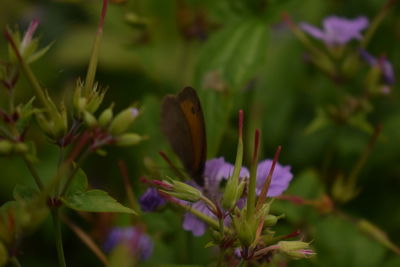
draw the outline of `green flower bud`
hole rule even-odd
[[[105,127],[109,125],[112,120],[113,116],[113,110],[112,106],[106,109],[101,113],[99,117],[98,122],[101,127]]]
[[[255,227],[254,223],[256,220],[251,221],[247,221],[246,217],[244,216],[243,216],[238,219],[237,218],[233,220],[235,229],[237,233],[239,241],[240,241],[241,245],[246,246],[250,246],[253,242],[254,241],[257,227]]]
[[[111,123],[110,128],[110,133],[114,135],[118,135],[126,131],[137,117],[139,112],[138,109],[134,108],[131,107],[124,110],[119,113],[114,119]]]
[[[271,214],[267,214],[269,215],[265,216],[264,222],[264,226],[269,227],[276,225],[277,222],[279,218],[276,216]]]
[[[180,181],[170,180],[169,185],[170,183],[172,187],[171,191],[163,191],[170,195],[182,200],[193,202],[199,201],[202,195],[202,194],[198,189]]]
[[[84,111],[83,116],[83,118],[86,124],[91,128],[95,127],[97,125],[97,121],[95,117],[90,113],[86,111]]]
[[[14,146],[15,151],[18,153],[24,154],[25,153],[29,150],[28,146],[24,143],[16,143]]]
[[[245,184],[246,183],[242,181],[239,185],[238,183],[238,179],[232,179],[232,176],[228,181],[227,185],[225,188],[222,201],[222,207],[227,210],[231,210],[235,205],[241,196],[243,192]]]
[[[144,139],[143,138],[143,137],[137,134],[133,133],[125,133],[127,134],[123,134],[117,138],[116,146],[128,146],[137,144]]]
[[[281,252],[293,259],[309,258],[316,254],[315,253],[312,249],[310,249],[309,243],[301,241],[280,241],[278,244],[280,252]]]
[[[6,155],[10,154],[13,150],[14,146],[13,143],[7,140],[0,140],[0,155]]]

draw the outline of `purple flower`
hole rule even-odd
[[[274,170],[272,177],[271,183],[267,193],[267,197],[273,197],[281,195],[284,191],[288,188],[289,184],[293,177],[293,175],[290,170],[291,170],[291,166],[283,166],[277,163]],[[271,167],[273,160],[266,159],[258,164],[256,182],[256,192],[258,196],[261,192]]]
[[[367,62],[370,66],[379,68],[380,71],[382,76],[383,82],[388,85],[393,85],[395,82],[395,77],[393,67],[391,63],[384,57],[376,58],[363,49],[362,50],[361,48],[360,53],[363,59],[367,61]]]
[[[203,188],[201,188],[204,194],[213,201],[219,203],[221,196],[219,188],[221,181],[228,178],[232,175],[234,168],[233,164],[227,163],[222,157],[209,160],[206,163],[204,175],[205,177],[205,184]],[[269,190],[268,191],[267,196],[274,197],[279,195],[286,190],[293,176],[294,175],[290,172],[291,166],[281,166],[277,162],[273,175]],[[196,236],[200,236],[204,234],[207,227],[205,223],[189,212],[184,215],[183,227],[184,229],[192,232]],[[256,182],[256,192],[258,196],[261,193],[263,185],[271,167],[272,161],[267,159],[258,164]],[[204,202],[198,201],[192,205],[192,208],[197,210],[210,217],[216,219],[215,215],[211,212]],[[240,178],[249,178],[249,171],[243,166],[240,173]],[[224,223],[229,225],[230,221],[228,216]],[[243,200],[237,201],[243,204]]]
[[[106,241],[103,248],[107,252],[111,252],[115,247],[119,245],[123,245],[127,246],[132,254],[136,256],[141,260],[145,260],[149,258],[153,250],[153,243],[149,237],[145,233],[139,229],[134,227],[114,227],[109,233]]]
[[[343,18],[336,16],[330,16],[325,18],[323,22],[323,29],[320,29],[314,26],[307,23],[301,23],[299,27],[315,38],[323,41],[329,46],[343,45],[354,39],[358,40],[362,39],[361,31],[365,29],[369,25],[368,19],[364,16],[360,16],[354,19],[349,19]]]
[[[212,159],[206,162],[204,174],[205,184],[201,189],[204,195],[213,201],[219,203],[221,196],[220,190],[220,185],[221,181],[228,179],[233,173],[234,167],[232,164],[225,162],[224,157]],[[189,212],[184,215],[183,227],[185,230],[190,231],[196,236],[200,236],[204,234],[207,228],[206,223],[199,219],[195,216]],[[206,204],[202,201],[196,201],[192,206],[192,208],[197,210],[210,217],[216,219],[215,215],[211,212]],[[242,167],[240,174],[241,178],[249,177],[249,172],[246,167]],[[229,224],[229,219],[227,218],[225,222],[227,224]]]
[[[139,202],[141,206],[142,211],[147,212],[153,211],[155,210],[166,203],[166,200],[162,197],[159,194],[156,188],[148,188],[144,194],[140,197]]]

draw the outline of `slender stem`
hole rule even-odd
[[[70,227],[70,228],[79,238],[97,257],[105,266],[108,266],[108,262],[107,258],[100,248],[99,247],[90,236],[79,227],[66,217],[62,216],[61,218],[64,223],[68,226]]]
[[[254,141],[254,145],[253,156],[251,166],[249,182],[248,190],[247,203],[247,211],[246,216],[248,220],[250,220],[254,213],[255,206],[256,192],[256,184],[257,168],[258,158],[260,143],[260,130],[256,129]]]
[[[88,67],[87,73],[85,81],[84,94],[87,94],[93,87],[97,66],[100,47],[103,32],[104,20],[106,15],[108,3],[108,0],[103,0],[103,5],[100,19],[95,39],[92,50],[92,53]]]
[[[64,163],[64,159],[65,153],[64,155],[65,150],[64,147],[60,147],[60,153],[58,162],[57,173],[58,178],[61,174],[61,168],[63,161]],[[60,193],[60,179],[58,179],[56,180],[55,189],[55,195],[59,195]]]
[[[4,33],[13,50],[17,57],[23,71],[31,85],[34,89],[39,100],[49,113],[52,110],[48,101],[46,97],[43,89],[40,85],[40,84],[38,80],[29,66],[21,55],[13,38],[12,35],[8,29],[6,29]]]
[[[11,260],[12,264],[16,267],[22,267],[22,266],[17,258],[18,257],[12,257]]]
[[[59,264],[60,267],[66,267],[66,264],[64,254],[62,239],[61,224],[61,222],[59,216],[59,211],[56,207],[56,209],[52,211],[52,216],[55,229],[56,245],[57,252]]]
[[[28,159],[26,155],[23,156],[24,161],[30,172],[35,181],[35,182],[40,190],[43,190],[44,187],[40,177],[35,167],[32,162]]]

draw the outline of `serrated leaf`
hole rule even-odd
[[[68,207],[75,210],[79,211],[96,212],[119,212],[123,213],[136,214],[136,212],[124,206],[118,202],[113,198],[109,196],[107,192],[100,190],[90,190],[85,192],[77,192],[66,197],[62,198],[63,203]]]

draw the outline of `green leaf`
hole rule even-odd
[[[252,19],[241,20],[240,22],[231,24],[224,29],[212,36],[201,52],[197,66],[195,77],[195,83],[197,88],[202,87],[204,77],[209,73],[213,71],[218,71],[221,75],[222,80],[228,82],[228,84],[234,88],[239,88],[244,86],[256,73],[259,67],[265,63],[267,40],[267,25],[261,20],[252,18]]]
[[[75,175],[68,189],[66,194],[67,196],[75,194],[81,192],[85,192],[88,188],[88,182],[87,177],[85,173],[82,169],[79,169]]]
[[[68,207],[74,210],[82,211],[95,212],[118,212],[125,213],[136,214],[136,212],[124,206],[118,202],[113,198],[109,196],[107,192],[100,190],[90,190],[85,192],[79,191],[75,193],[62,198],[63,203]]]
[[[13,192],[13,196],[15,200],[30,200],[39,195],[39,191],[38,190],[28,186],[24,185],[17,184],[14,188]]]

